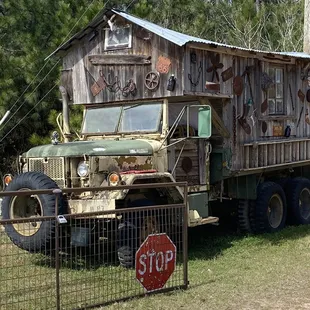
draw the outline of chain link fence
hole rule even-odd
[[[187,213],[186,202],[187,196],[185,183],[156,185],[159,186],[177,186],[184,188],[184,202],[176,204],[146,206],[142,204],[136,207],[88,213],[58,215],[58,206],[62,193],[58,190],[6,192],[0,194],[4,200],[10,201],[12,208],[4,211],[0,223],[0,309],[24,310],[33,309],[86,309],[151,293],[187,287]],[[46,198],[56,194],[55,216],[40,216],[40,208],[43,208],[42,198],[43,192]],[[34,208],[38,209],[37,216],[27,216],[34,213]],[[75,189],[75,192],[82,192],[86,189]],[[140,187],[156,186],[148,184]],[[122,186],[122,188],[130,188],[130,186]]]

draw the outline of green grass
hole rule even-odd
[[[256,236],[220,235],[215,234],[207,228],[202,227],[190,234],[189,269],[189,288],[185,291],[176,291],[109,305],[103,309],[228,309],[310,309],[310,225],[301,227],[290,227],[277,234]],[[3,235],[0,239],[0,309],[24,310],[39,309],[54,309],[55,292],[55,271],[50,260],[38,255],[29,254],[12,245]],[[64,265],[61,269],[61,280],[62,304],[64,309],[80,306],[86,302],[91,303],[99,302],[113,296],[126,296],[126,289],[130,288],[130,293],[134,294],[143,292],[138,283],[134,280],[134,271],[115,266],[87,266],[82,264],[79,269],[73,268]],[[37,288],[33,289],[36,284]]]
[[[176,291],[172,293],[153,296],[142,299],[137,299],[124,303],[115,304],[104,309],[228,309],[310,309],[310,226],[302,227],[290,227],[277,234],[257,236],[225,236],[220,237],[208,236],[200,237],[191,247],[189,255],[189,274],[190,284],[188,291]]]

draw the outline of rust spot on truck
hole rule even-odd
[[[132,169],[145,170],[151,169],[153,168],[152,161],[152,157],[148,156],[149,157],[141,156],[121,156],[117,158],[114,159],[116,160],[121,171]]]

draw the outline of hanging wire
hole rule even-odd
[[[44,77],[31,93],[29,94],[23,102],[17,109],[13,114],[12,113],[10,117],[0,128],[0,132],[6,125],[6,124],[10,122],[11,120],[16,114],[23,106],[27,101],[27,99],[31,97],[33,93],[34,93],[47,77],[54,69],[58,64],[60,62],[60,58],[55,64]]]
[[[61,60],[59,59],[52,68],[44,77],[39,84],[23,102],[21,105],[14,114],[12,114],[10,118],[4,123],[0,129],[0,130],[3,129],[16,113],[25,103],[27,98],[29,98],[36,90],[42,83],[46,78],[58,64]],[[48,60],[42,67],[30,83],[23,92],[14,103],[10,109],[8,110],[10,111],[12,110],[24,95],[32,84],[34,83],[37,78],[50,61],[50,59],[48,59]],[[88,6],[80,17],[71,29],[62,42],[57,48],[58,49],[67,39],[77,25],[87,12],[91,6],[96,0],[93,0]],[[106,6],[110,1],[111,0],[108,0],[104,6],[103,8],[107,7]],[[95,15],[98,16],[99,12]]]
[[[49,95],[54,89],[57,85],[57,83],[55,83],[55,85],[51,88],[50,89],[38,102],[34,105],[32,109],[30,109],[26,115],[20,120],[15,125],[4,137],[2,137],[1,141],[0,139],[0,143],[17,127],[23,120],[27,118],[34,109]]]

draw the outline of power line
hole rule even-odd
[[[6,125],[6,124],[10,122],[10,121],[23,106],[27,101],[27,99],[31,97],[32,95],[44,81],[47,77],[54,69],[57,66],[60,61],[60,58],[49,71],[45,76],[35,88],[27,97],[23,102],[17,109],[4,124],[0,127],[0,132]]]
[[[23,120],[27,118],[34,109],[49,95],[54,89],[57,85],[57,83],[55,83],[55,84],[44,96],[44,97],[35,104],[32,109],[30,109],[26,115],[20,120],[18,122],[4,137],[0,140],[0,144],[17,126],[23,121]]]
[[[50,61],[50,58],[42,67],[23,92],[14,103],[10,109],[9,110],[9,111],[13,109],[20,100],[22,98],[29,88],[35,81],[40,74]],[[60,46],[64,43],[76,26],[84,16],[87,12],[91,6],[96,0],[93,0],[84,11],[80,18],[78,20],[71,29],[62,42],[59,46]],[[1,128],[2,130],[3,128],[19,110],[25,103],[26,101],[25,99],[24,101],[20,107],[17,110],[10,118],[10,119],[5,122]],[[33,94],[34,92],[41,84],[49,74],[50,74],[52,70],[50,70],[47,75],[45,75],[43,79],[30,95],[27,98]],[[58,60],[52,69],[54,69],[59,62],[61,60]],[[104,7],[105,7],[110,0],[108,0]]]

